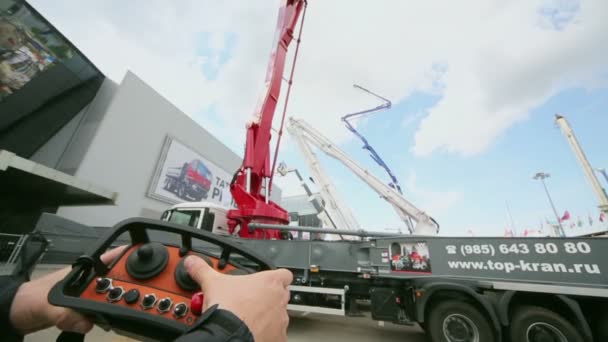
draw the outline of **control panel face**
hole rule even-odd
[[[159,340],[173,340],[185,332],[202,313],[205,299],[200,287],[187,273],[184,266],[185,257],[192,255],[199,257],[218,272],[229,275],[240,275],[273,269],[271,263],[232,239],[168,222],[139,218],[134,218],[120,222],[86,254],[76,260],[69,274],[52,288],[48,297],[50,304],[70,308],[94,318],[96,324],[124,335]],[[110,265],[105,265],[101,260],[101,255],[125,233],[130,237],[130,245],[120,252],[121,256]],[[180,237],[181,243],[174,245],[152,242],[149,234],[150,230],[156,233],[169,233]],[[197,243],[198,248],[193,248],[193,241]]]
[[[82,293],[80,298],[98,302],[109,303],[131,310],[135,310],[177,321],[190,326],[201,313],[200,305],[196,302],[193,308],[191,303],[193,295],[201,291],[199,286],[189,277],[184,268],[183,261],[188,255],[194,255],[202,258],[218,272],[229,274],[241,274],[246,273],[227,263],[223,269],[218,268],[219,260],[215,258],[193,252],[181,253],[179,248],[152,242],[144,244],[138,244],[129,248],[114,265],[106,275],[93,279]]]

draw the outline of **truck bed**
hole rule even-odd
[[[317,273],[337,273],[344,277],[367,279],[378,279],[448,278],[480,281],[496,287],[526,286],[530,290],[536,289],[545,291],[549,288],[585,295],[608,297],[608,238],[506,238],[397,236],[393,237],[372,237],[365,240],[314,241],[308,240],[250,240],[231,238],[270,259],[278,266],[300,272],[313,270]],[[44,259],[50,263],[69,262],[84,252],[90,241],[97,239],[108,228],[98,227],[88,227],[52,214],[44,214],[36,227],[53,242]],[[406,262],[394,262],[395,259],[411,259],[409,255],[395,255],[398,247],[401,251],[414,249],[424,258],[425,267]],[[202,245],[197,247],[203,249],[210,247]]]

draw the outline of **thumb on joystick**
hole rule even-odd
[[[220,274],[207,264],[203,259],[196,256],[188,256],[184,262],[184,266],[187,272],[191,277],[195,281],[200,285],[202,290],[205,292],[205,284]]]

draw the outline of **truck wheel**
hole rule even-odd
[[[496,340],[490,323],[482,313],[474,306],[464,301],[449,300],[440,303],[432,307],[426,323],[426,327],[425,331],[429,333],[431,342],[492,342]]]
[[[596,321],[593,328],[593,336],[595,336],[595,340],[598,341],[608,341],[608,312],[604,310],[599,316]]]
[[[522,306],[516,310],[511,320],[510,335],[512,341],[531,342],[584,342],[584,339],[578,330],[562,316],[554,312],[541,307],[533,306]]]
[[[202,201],[202,200],[207,198],[207,196],[208,192],[206,192],[202,193],[202,194],[195,197],[195,200],[198,202]]]
[[[164,185],[164,189],[170,191],[174,190],[172,188],[172,180],[169,178],[165,178]]]
[[[185,185],[182,183],[178,185],[178,189],[177,191],[178,197],[182,199],[186,199],[186,194]]]

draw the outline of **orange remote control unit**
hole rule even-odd
[[[186,256],[193,255],[200,257],[219,272],[234,275],[241,275],[275,268],[270,263],[252,251],[230,239],[188,227],[160,221],[139,218],[126,220],[116,225],[89,253],[78,258],[69,274],[51,289],[48,299],[51,304],[73,309],[93,318],[98,326],[124,335],[161,340],[173,340],[192,326],[202,312],[204,297],[198,284],[192,280],[185,270],[183,262]],[[118,258],[108,265],[101,262],[100,257],[111,246],[117,244],[117,239],[128,234],[130,242]],[[178,243],[167,243],[172,237]],[[156,242],[150,238],[153,231]]]

